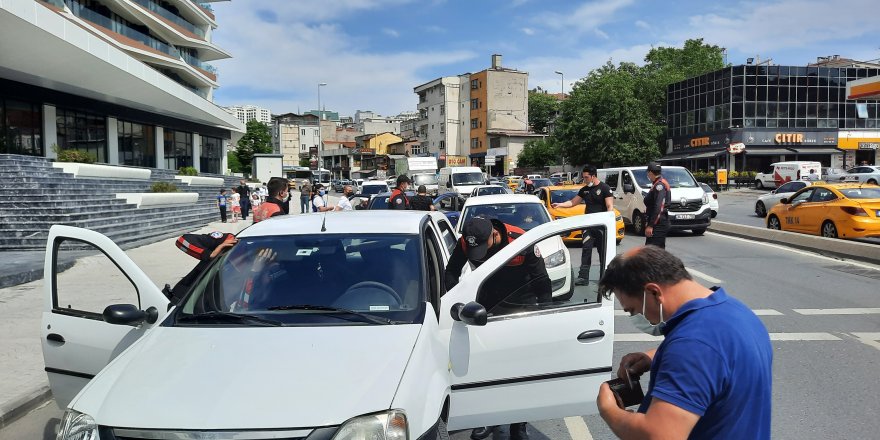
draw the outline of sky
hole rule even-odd
[[[215,93],[215,102],[222,106],[251,104],[269,108],[273,114],[307,111],[318,107],[319,85],[321,106],[353,117],[355,110],[371,110],[387,116],[416,108],[418,100],[412,88],[440,77],[480,71],[490,66],[492,53],[503,54],[503,66],[529,72],[529,89],[539,87],[558,93],[563,86],[558,70],[563,73],[566,92],[591,70],[609,61],[641,63],[651,47],[682,46],[684,41],[695,37],[727,49],[730,64],[743,64],[748,57],[771,58],[776,65],[804,65],[815,61],[817,56],[837,55],[860,60],[880,59],[880,0],[768,0],[764,1],[636,0],[234,0],[213,4],[219,28],[214,31],[213,41],[234,57],[212,62],[219,72],[220,87]]]

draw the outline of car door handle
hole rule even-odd
[[[592,330],[585,331],[578,335],[577,340],[581,342],[586,342],[594,339],[603,338],[605,335],[605,331],[596,329]]]
[[[55,333],[51,333],[47,335],[47,340],[49,341],[56,342],[60,344],[64,344],[66,342],[64,338],[64,337],[59,334]]]

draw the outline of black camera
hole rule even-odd
[[[629,381],[618,378],[606,382],[609,386],[614,394],[618,398],[618,402],[622,402],[623,408],[629,407],[635,405],[640,405],[644,399],[644,394],[638,379],[632,379]]]

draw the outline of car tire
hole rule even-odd
[[[827,221],[822,224],[821,232],[820,230],[822,236],[828,238],[838,238],[838,233],[837,229],[835,225],[832,221]]]
[[[632,228],[635,235],[642,236],[645,232],[645,219],[643,215],[637,210],[633,211],[632,220]]]
[[[618,239],[617,241],[616,239],[616,243],[619,247],[620,243],[621,245],[622,239]]]
[[[755,180],[756,188],[760,190],[765,188],[764,187],[763,182],[760,180]]]
[[[779,219],[776,215],[772,215],[768,218],[767,223],[767,228],[770,229],[778,230],[782,230],[781,225],[781,223]]]
[[[693,229],[692,232],[694,236],[701,236],[705,234],[706,230],[707,229]]]
[[[448,433],[446,421],[441,418],[438,422],[437,429],[437,440],[449,440],[449,433]]]
[[[755,210],[755,214],[759,217],[764,218],[767,216],[767,212],[766,207],[763,202],[759,201],[756,203]]]
[[[873,179],[871,179],[866,182],[867,184],[871,184],[876,185],[879,183],[875,180]]]

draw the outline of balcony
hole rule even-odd
[[[186,51],[181,51],[181,56],[184,61],[188,64],[200,70],[210,74],[209,77],[213,77],[212,79],[216,81],[217,69],[212,65],[204,62],[200,60]]]
[[[151,36],[137,30],[119,21],[115,21],[108,17],[85,7],[78,3],[70,0],[66,0],[67,5],[76,16],[84,20],[127,38],[142,44],[150,48],[177,59],[181,58],[180,50]]]
[[[136,3],[177,25],[200,38],[205,40],[205,31],[171,11],[161,6],[153,0],[131,0]]]
[[[198,7],[207,15],[213,20],[215,19],[215,16],[213,12],[213,8],[211,7],[210,3],[201,2],[193,0],[192,1],[192,3],[196,5]]]

